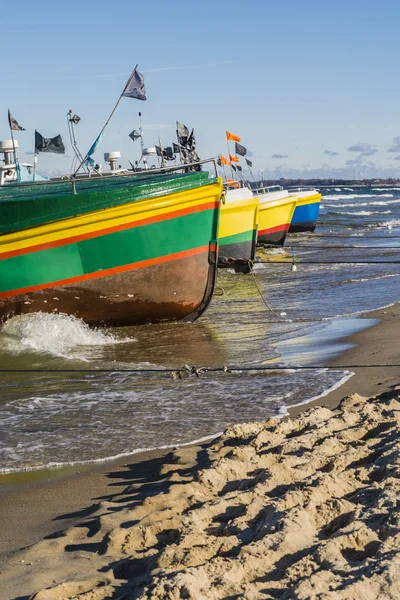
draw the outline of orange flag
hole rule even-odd
[[[228,131],[226,131],[226,136],[227,140],[230,140],[234,141],[239,142],[241,141],[241,137],[235,134]]]
[[[229,166],[230,166],[230,162],[222,155],[220,155],[220,159],[222,164]]]
[[[238,163],[240,162],[238,157],[236,156],[232,156],[230,153],[229,156],[231,163],[233,162]]]

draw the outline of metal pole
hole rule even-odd
[[[14,160],[16,169],[17,178],[17,182],[20,183],[21,179],[20,174],[20,169],[17,157],[15,143],[13,133],[13,131],[10,124],[10,130],[13,147],[14,156]]]
[[[228,157],[229,163],[230,161],[230,154],[229,141],[227,137],[226,142],[227,140]],[[231,163],[230,162],[231,167],[232,179],[235,179],[235,174]]]
[[[97,137],[100,137],[109,123],[115,112],[123,96],[126,89],[130,83],[136,71],[138,65],[136,65],[124,87],[122,92],[111,113],[109,117]],[[87,158],[87,153],[84,158],[81,162],[76,170],[73,175],[75,177],[81,167]]]
[[[161,168],[164,168],[165,166],[165,162],[163,152],[163,148],[162,143],[160,137],[158,137],[159,145],[161,153]]]
[[[144,141],[143,137],[142,120],[141,121],[142,113],[140,112],[138,113],[139,119],[139,130],[141,141],[141,160],[143,160],[143,165],[144,163],[145,170],[147,170],[147,161],[145,157],[143,152],[144,150]]]

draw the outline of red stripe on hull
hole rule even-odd
[[[100,278],[109,275],[142,268],[147,266],[160,264],[175,260],[192,256],[211,250],[215,250],[215,243],[209,245],[180,252],[173,254],[137,262],[108,269],[53,282],[18,289],[0,293],[0,298],[5,298],[54,287],[66,285],[73,283]]]
[[[0,260],[9,258],[16,256],[38,251],[70,244],[108,234],[132,228],[133,227],[138,227],[162,221],[200,212],[204,210],[215,209],[219,207],[219,203],[215,202],[209,202],[204,204],[175,211],[170,213],[166,213],[152,217],[115,226],[95,231],[42,244],[34,245],[16,250],[0,254]]]
[[[268,228],[260,231],[259,229],[258,234],[259,235],[264,235],[270,233],[279,232],[283,232],[288,231],[290,224],[288,223],[289,224],[280,225],[272,228]]]

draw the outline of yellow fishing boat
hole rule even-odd
[[[253,191],[254,195],[259,200],[258,223],[258,243],[279,245],[283,245],[294,214],[298,200],[298,198],[279,186],[270,187],[258,189]]]
[[[246,187],[234,189],[228,189],[221,205],[219,227],[219,248],[218,265],[221,267],[233,266],[236,270],[245,271],[250,270],[249,261],[254,260],[257,237],[258,207],[258,198],[254,196],[251,190]]]

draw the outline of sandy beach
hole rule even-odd
[[[273,599],[396,599],[400,598],[399,525],[396,513],[399,494],[398,437],[400,401],[399,368],[387,366],[366,369],[361,365],[398,363],[399,305],[367,315],[380,318],[379,324],[348,339],[354,346],[331,362],[332,366],[359,365],[345,384],[316,402],[290,409],[290,419],[233,425],[219,438],[199,446],[139,454],[111,463],[61,472],[56,477],[42,472],[40,481],[26,482],[26,478],[3,478],[2,485],[13,484],[0,498],[0,550],[2,558],[0,570],[0,598],[21,600],[33,594],[37,600],[63,599],[98,600],[107,598],[210,599],[260,598]]]

